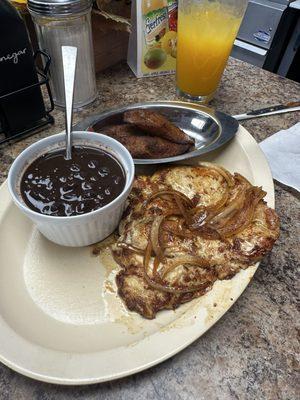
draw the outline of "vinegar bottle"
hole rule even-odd
[[[20,93],[7,97],[1,99],[2,96],[34,84],[38,82],[38,77],[36,71],[32,50],[25,24],[19,13],[11,3],[7,0],[0,0],[0,39],[2,37],[0,49],[0,117],[1,129],[7,137],[31,127],[45,116],[45,107],[40,87],[38,86]]]

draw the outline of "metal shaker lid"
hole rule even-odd
[[[28,0],[28,8],[30,12],[36,13],[42,16],[53,16],[51,17],[59,16],[63,16],[75,14],[80,13],[87,11],[91,8],[92,4],[92,0]]]

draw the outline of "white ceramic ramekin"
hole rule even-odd
[[[76,247],[89,245],[102,240],[111,234],[116,228],[120,220],[125,207],[125,203],[131,189],[134,177],[134,164],[131,156],[127,149],[119,142],[105,135],[85,131],[83,132],[72,132],[73,144],[83,144],[96,147],[105,150],[111,154],[120,162],[124,169],[126,177],[126,181],[124,189],[121,194],[110,203],[100,209],[81,215],[65,217],[50,216],[38,213],[30,209],[23,201],[20,192],[20,181],[26,167],[35,159],[49,150],[65,146],[65,133],[57,134],[38,141],[27,148],[15,159],[10,169],[8,177],[8,187],[13,200],[20,210],[32,220],[36,224],[39,231],[47,238],[51,241],[60,245]]]

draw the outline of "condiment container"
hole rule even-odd
[[[22,198],[20,190],[20,184],[24,171],[31,162],[46,152],[58,147],[65,147],[65,132],[45,138],[33,144],[25,149],[15,160],[10,169],[8,177],[8,185],[10,193],[14,202],[19,209],[36,224],[39,231],[52,242],[65,246],[77,247],[89,245],[102,240],[111,234],[117,227],[123,213],[125,207],[125,203],[131,189],[134,177],[134,164],[131,156],[127,149],[119,142],[105,135],[96,133],[78,132],[74,131],[72,134],[74,145],[84,145],[102,149],[109,153],[117,159],[123,167],[126,179],[125,186],[121,194],[108,204],[101,208],[81,215],[63,217],[59,216],[51,216],[35,212],[26,205]]]
[[[21,16],[12,4],[7,0],[2,0],[0,4],[0,36],[1,40],[0,53],[0,124],[2,129],[5,133],[6,137],[10,137],[22,131],[30,129],[38,124],[40,120],[46,116],[46,112],[40,87],[37,85],[38,81],[38,77],[35,66],[33,54],[25,24]]]
[[[61,46],[74,46],[78,48],[75,91],[74,96],[74,108],[78,109],[92,102],[96,97],[96,87],[91,24],[91,16],[92,0],[28,0],[28,8],[34,22],[40,48],[44,50],[50,55],[52,59],[50,71],[51,75],[51,83],[55,105],[64,106],[64,91],[61,50]]]

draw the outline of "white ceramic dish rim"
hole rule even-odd
[[[157,332],[140,341],[135,346],[116,348],[117,352],[114,356],[117,360],[129,351],[131,356],[130,361],[126,360],[126,365],[124,369],[116,362],[116,367],[113,372],[109,371],[101,376],[87,376],[79,378],[65,377],[37,372],[36,368],[25,366],[14,360],[14,356],[7,356],[7,350],[1,339],[0,342],[0,361],[9,367],[18,372],[31,378],[46,382],[64,385],[85,385],[103,382],[121,378],[141,371],[151,367],[171,357],[185,348],[197,339],[220,319],[231,307],[249,284],[249,280],[242,284],[239,293],[230,306],[216,318],[212,320],[210,325],[203,332],[196,329],[188,328],[189,334],[182,328],[170,329],[166,332]],[[268,190],[268,202],[269,206],[274,207],[274,188],[272,176],[267,162],[263,153],[251,135],[242,127],[240,127],[239,141],[242,148],[248,147],[247,157],[251,160],[252,156],[255,161],[250,164],[255,166],[253,173],[253,178],[263,184]],[[52,358],[55,354],[59,363],[60,358],[66,357],[67,353],[46,349],[30,342],[26,341],[10,328],[0,314],[0,339],[4,337],[12,346],[20,343],[27,346],[27,352],[31,355],[30,351],[41,352],[49,354]],[[72,361],[81,365],[87,362],[86,356],[92,363],[92,359],[97,360],[101,357],[105,356],[104,352],[95,352],[97,353],[77,354],[73,354]],[[0,194],[6,195],[6,182],[0,188]],[[161,343],[161,335],[165,335],[165,346],[154,346]],[[258,263],[252,270],[250,279],[257,269]],[[5,207],[0,212],[0,219],[4,216]],[[179,320],[183,320],[187,317],[184,313]],[[198,309],[194,306],[193,310],[196,314]],[[150,347],[152,348],[151,352],[144,350]],[[41,366],[43,362],[41,358],[40,362]]]
[[[111,150],[117,150],[112,147],[114,146],[120,148],[126,153],[130,163],[128,170],[130,174],[126,174],[126,183],[121,193],[116,198],[106,205],[98,209],[84,214],[72,216],[51,216],[39,213],[29,208],[26,204],[19,200],[19,196],[12,184],[12,178],[13,170],[17,164],[19,157],[24,157],[30,149],[36,148],[39,143],[52,139],[54,143],[57,138],[57,143],[63,141],[66,133],[62,132],[57,134],[47,137],[36,142],[22,151],[14,161],[10,168],[7,180],[9,191],[14,201],[22,210],[25,209],[27,213],[33,216],[45,219],[45,221],[55,221],[53,220],[64,222],[78,221],[87,217],[92,217],[100,212],[104,212],[119,201],[120,197],[126,192],[133,182],[135,169],[132,157],[127,148],[113,138],[108,138],[110,143],[112,143]],[[99,137],[107,140],[107,136],[105,135],[94,132],[80,131],[73,131],[73,139],[76,140],[76,134],[86,134],[86,140],[91,142],[91,144],[96,143],[99,145]],[[119,161],[125,173],[126,168],[121,161],[115,154],[110,154]],[[102,145],[103,149],[110,153],[110,146]],[[93,137],[97,139],[97,141],[93,141]],[[43,151],[38,153],[42,155]]]

